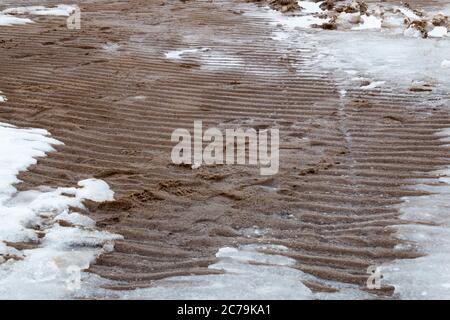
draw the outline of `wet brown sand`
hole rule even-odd
[[[271,27],[264,19],[245,17],[232,1],[96,1],[80,1],[83,27],[78,31],[67,31],[64,19],[43,17],[34,25],[0,28],[0,88],[10,100],[0,109],[0,121],[22,126],[45,128],[65,144],[19,177],[25,182],[18,187],[25,189],[41,185],[72,186],[82,179],[96,177],[106,180],[116,193],[117,202],[99,205],[88,204],[89,212],[101,228],[124,235],[125,240],[116,242],[116,251],[102,256],[89,270],[103,277],[125,282],[116,289],[150,286],[154,280],[176,275],[206,273],[220,247],[260,242],[285,245],[291,249],[289,255],[298,261],[297,268],[320,278],[365,286],[367,267],[399,258],[416,257],[416,252],[393,250],[397,243],[392,226],[399,223],[396,205],[402,202],[399,197],[418,194],[405,188],[419,178],[426,178],[439,166],[448,165],[447,150],[433,133],[450,125],[449,113],[442,108],[423,107],[423,95],[389,90],[369,92],[355,89],[347,93],[346,103],[342,103],[333,72],[319,71],[307,65],[314,50],[293,51],[289,45],[271,40]],[[192,128],[194,120],[203,120],[205,125],[227,127],[248,123],[255,128],[277,127],[281,133],[280,173],[272,177],[261,177],[257,168],[237,166],[203,167],[197,170],[170,164],[171,134],[175,128]],[[167,60],[164,55],[167,51],[205,46],[218,53],[213,64],[206,64],[191,55],[179,62]],[[245,230],[254,226],[264,231],[263,235],[253,236]],[[328,290],[323,284],[307,282],[314,290]],[[230,64],[230,58],[242,63],[236,67]],[[293,65],[303,67],[300,74]],[[117,51],[112,44],[121,45]]]

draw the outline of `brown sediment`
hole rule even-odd
[[[116,202],[100,204],[87,203],[87,211],[98,223],[98,227],[124,235],[125,239],[116,243],[115,251],[102,255],[89,270],[106,278],[125,281],[114,289],[125,289],[149,286],[154,280],[176,275],[212,273],[207,267],[215,261],[214,255],[220,247],[262,242],[287,246],[299,269],[323,279],[366,285],[368,267],[400,258],[417,257],[417,252],[394,250],[397,243],[392,226],[400,222],[396,206],[402,202],[401,197],[421,194],[404,187],[415,183],[415,179],[430,178],[437,167],[447,165],[448,150],[434,133],[450,125],[449,113],[442,108],[424,109],[420,93],[370,92],[356,88],[347,94],[344,107],[332,71],[319,70],[308,62],[315,53],[310,50],[294,51],[288,44],[270,40],[271,28],[264,19],[234,14],[235,6],[246,1],[164,1],[79,1],[83,13],[82,30],[68,31],[63,18],[41,17],[32,25],[0,28],[0,88],[10,101],[1,106],[0,120],[20,126],[45,128],[65,144],[20,176],[22,190],[39,186],[72,186],[82,179],[96,177],[104,179],[116,193]],[[269,181],[260,175],[258,168],[245,166],[218,166],[193,168],[171,164],[171,132],[178,127],[192,130],[194,120],[203,120],[205,126],[247,125],[249,118],[266,127],[280,128],[280,172]],[[167,51],[206,47],[220,54],[208,65],[193,53],[176,62],[165,58]],[[239,231],[254,226],[267,231],[260,238],[248,238]],[[307,284],[316,291],[331,291],[326,285],[311,281]],[[119,44],[118,49],[112,52],[102,49],[107,42]],[[292,69],[292,60],[303,68],[301,74]]]

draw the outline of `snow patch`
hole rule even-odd
[[[358,26],[351,29],[355,30],[360,30],[377,29],[381,29],[382,24],[382,20],[374,16],[361,15],[362,23]]]
[[[54,151],[52,145],[57,145],[62,143],[50,137],[46,130],[36,129],[24,129],[0,122],[0,294],[0,298],[9,299],[53,299],[70,297],[72,293],[68,282],[73,276],[81,278],[81,273],[103,251],[112,249],[112,241],[122,237],[94,230],[95,222],[90,218],[72,211],[76,208],[84,209],[83,200],[88,200],[100,202],[114,200],[114,194],[105,182],[95,179],[89,179],[78,182],[78,187],[68,188],[55,188],[43,187],[39,190],[33,190],[18,192],[14,186],[18,182],[17,175],[37,162],[36,158],[43,157],[49,152]],[[19,250],[15,249],[15,244],[27,243],[30,249]]]
[[[178,60],[182,59],[184,55],[189,54],[191,54],[199,52],[205,52],[211,50],[208,48],[199,48],[195,49],[191,49],[175,50],[165,53],[165,57],[168,59],[173,60]]]
[[[396,226],[398,237],[423,252],[424,256],[415,259],[405,260],[399,260],[382,267],[382,272],[386,280],[396,288],[395,292],[403,299],[450,299],[450,218],[448,214],[448,210],[450,199],[450,166],[437,172],[439,179],[431,184],[420,184],[415,187],[416,190],[429,192],[429,195],[403,198],[404,202],[400,209],[403,219],[410,222],[410,224]],[[439,133],[443,141],[450,141],[450,128]]]
[[[450,68],[450,60],[443,60],[441,64],[441,67],[444,68]]]
[[[76,9],[76,7],[72,5],[67,5],[61,4],[54,7],[34,6],[28,6],[12,8],[9,8],[2,11],[4,14],[23,15],[29,14],[30,15],[36,15],[59,16],[68,16],[73,13]]]
[[[4,26],[21,25],[27,24],[29,23],[33,23],[33,21],[27,18],[22,18],[4,14],[0,12],[0,26]]]
[[[448,32],[448,31],[446,27],[435,27],[433,30],[428,33],[428,36],[432,38],[441,38],[447,36]]]
[[[4,96],[2,91],[0,91],[0,103],[8,101],[7,100],[7,99],[5,95]]]

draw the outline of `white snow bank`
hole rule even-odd
[[[0,123],[0,299],[20,299],[65,298],[71,295],[72,285],[76,286],[82,270],[87,268],[97,255],[112,248],[112,241],[121,237],[93,229],[95,222],[90,218],[71,211],[75,208],[84,208],[82,200],[90,200],[99,202],[113,200],[113,193],[104,181],[93,179],[80,181],[77,188],[52,188],[44,187],[40,190],[18,192],[13,185],[19,182],[17,174],[36,163],[36,158],[45,156],[47,152],[55,151],[52,146],[62,143],[50,137],[47,131],[38,129],[21,129],[8,124]],[[35,248],[21,251],[14,248],[14,243],[33,243]],[[65,221],[66,227],[61,226],[57,221]]]
[[[450,299],[450,217],[448,213],[450,198],[450,167],[436,173],[441,177],[432,184],[418,184],[415,189],[430,192],[430,195],[404,198],[404,203],[400,209],[403,218],[412,224],[397,226],[398,238],[411,242],[410,245],[427,255],[416,259],[395,261],[391,264],[382,267],[382,272],[388,282],[394,285],[400,298],[405,299]],[[440,132],[443,141],[450,141],[450,128]]]

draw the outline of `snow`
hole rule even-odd
[[[353,30],[360,30],[377,29],[381,29],[382,24],[382,20],[374,16],[361,15],[362,23],[358,26],[353,28]]]
[[[432,38],[441,38],[447,36],[448,32],[447,28],[445,27],[434,27],[434,29],[428,33],[428,36]]]
[[[406,260],[398,260],[382,267],[382,272],[386,280],[394,285],[400,298],[405,299],[450,299],[450,218],[448,214],[450,199],[450,166],[437,172],[440,177],[437,181],[417,185],[414,189],[429,192],[429,195],[403,198],[404,204],[399,208],[403,219],[410,222],[409,224],[397,226],[397,236],[422,252],[425,256],[414,259]],[[450,128],[439,132],[442,141],[450,142]]]
[[[320,6],[323,2],[324,1],[319,2],[303,1],[298,1],[299,6],[302,8],[302,13],[307,13],[311,14],[315,13],[319,13],[323,11],[320,7]]]
[[[412,21],[419,20],[421,20],[421,17],[420,17],[411,10],[411,9],[403,7],[395,7],[395,9],[401,12],[404,16],[408,18]]]
[[[75,11],[75,6],[61,4],[54,7],[34,6],[28,6],[22,7],[10,8],[3,10],[3,14],[10,14],[23,15],[27,14],[34,15],[61,16],[68,16]]]
[[[303,12],[304,14],[297,16],[292,16],[286,15],[278,11],[274,10],[267,6],[261,9],[264,11],[255,11],[251,10],[246,12],[245,15],[250,16],[259,17],[263,17],[271,21],[272,25],[278,26],[282,26],[285,31],[291,31],[297,28],[310,28],[314,25],[321,25],[324,23],[329,22],[329,18],[324,18],[316,17],[312,12],[319,12],[323,11],[318,7],[321,4],[307,1],[300,1],[301,6],[307,8]]]
[[[37,162],[36,158],[43,157],[54,150],[53,146],[62,143],[50,137],[46,130],[18,128],[8,124],[0,123],[0,290],[0,299],[54,299],[72,297],[71,277],[78,277],[101,252],[112,249],[112,241],[122,237],[95,230],[95,221],[74,211],[76,208],[83,209],[83,200],[90,200],[100,202],[114,200],[114,194],[105,182],[97,179],[89,179],[78,182],[78,187],[64,188],[43,187],[38,190],[32,190],[18,192],[14,186],[18,182],[17,175]],[[21,251],[14,248],[14,243],[32,243],[35,247]],[[69,228],[59,224],[60,220],[70,224]]]
[[[198,48],[194,49],[191,49],[175,50],[165,53],[165,57],[168,59],[173,60],[179,60],[183,58],[182,56],[187,54],[191,54],[199,52],[205,52],[211,50],[208,48]]]
[[[0,12],[0,26],[6,26],[19,25],[23,25],[29,23],[33,23],[33,21],[27,18],[23,18],[7,15]]]
[[[209,270],[218,272],[218,274],[182,276],[168,278],[154,282],[152,287],[126,291],[103,290],[99,287],[115,283],[92,275],[84,281],[90,287],[84,291],[96,297],[103,297],[123,299],[193,299],[200,300],[223,299],[243,300],[256,299],[298,299],[302,300],[315,299],[356,299],[373,298],[371,295],[358,291],[356,286],[343,287],[336,283],[329,283],[330,286],[342,288],[341,292],[335,293],[314,293],[302,282],[306,280],[318,280],[313,276],[306,274],[296,268],[296,261],[283,254],[290,252],[288,248],[280,245],[262,244],[255,244],[236,247],[221,247],[216,254],[217,262],[209,266]],[[275,253],[264,253],[263,250],[270,250]]]
[[[4,102],[8,101],[7,100],[6,96],[4,96],[2,91],[0,91],[0,103]]]
[[[441,64],[441,67],[444,68],[450,68],[450,60],[443,60]]]
[[[369,85],[363,86],[361,86],[361,89],[366,90],[374,89],[378,87],[382,86],[387,82],[385,81],[375,81],[371,82]]]

